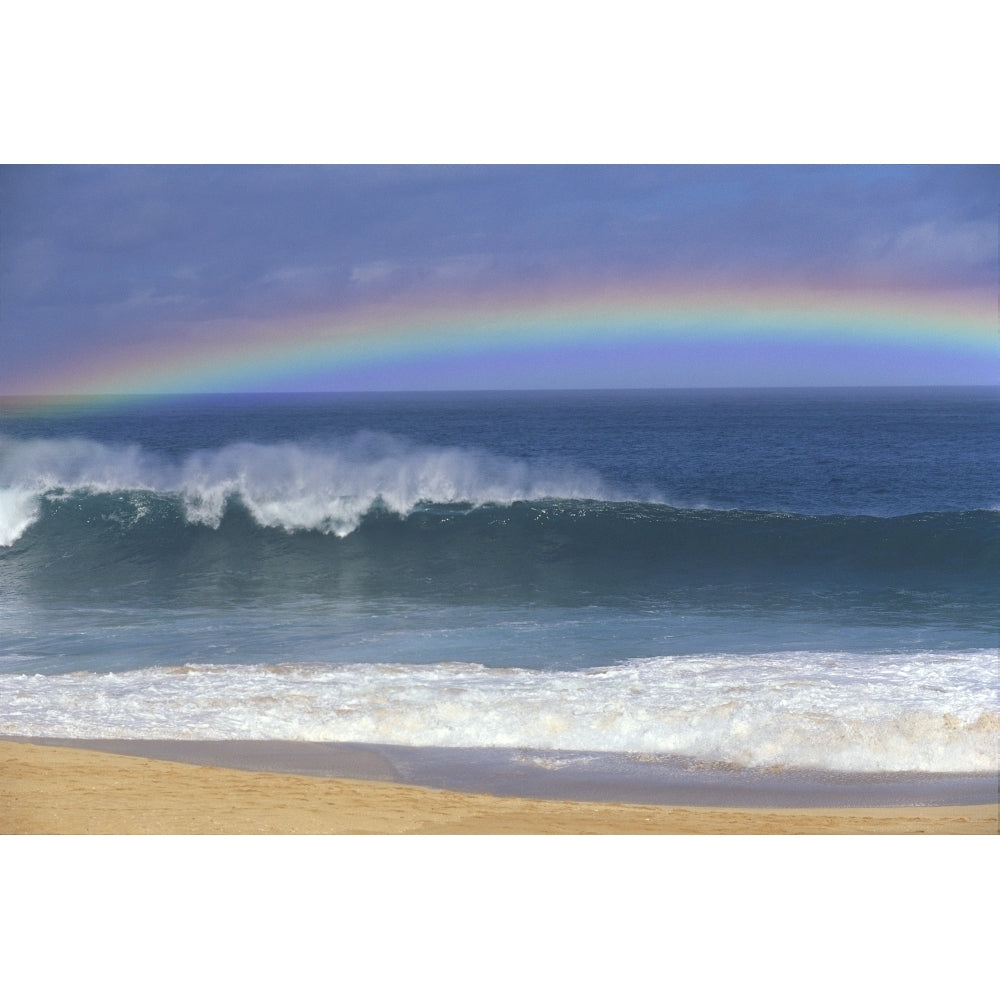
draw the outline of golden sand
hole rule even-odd
[[[742,809],[630,805],[526,799],[451,792],[389,783],[254,772],[122,756],[86,750],[0,741],[0,834],[704,834],[998,834],[1000,814],[996,805],[895,808]]]

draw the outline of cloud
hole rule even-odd
[[[983,220],[952,224],[939,221],[929,221],[908,227],[895,237],[888,252],[902,262],[917,266],[976,266],[994,262],[997,256],[997,230],[995,225]]]
[[[382,284],[389,278],[400,270],[400,266],[390,261],[375,261],[351,268],[349,279],[353,284],[362,285]]]
[[[413,286],[418,284],[433,287],[467,285],[489,272],[494,259],[490,255],[472,253],[404,260],[377,260],[353,266],[350,270],[349,279],[354,286]]]
[[[891,228],[887,226],[857,237],[855,242],[854,261],[859,272],[889,280],[926,281],[985,289],[994,287],[998,253],[998,234],[996,222],[982,218],[960,221],[944,218],[925,218],[918,221],[908,221]]]
[[[449,257],[432,263],[430,267],[431,272],[435,278],[443,282],[465,282],[479,276],[489,269],[491,262],[491,256],[483,254],[468,254]]]
[[[134,290],[126,299],[113,303],[106,308],[109,313],[127,313],[134,312],[140,315],[144,315],[183,306],[192,301],[190,297],[174,293],[162,293],[153,288],[147,287]]]

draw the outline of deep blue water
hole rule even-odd
[[[7,405],[0,413],[0,671],[15,677],[202,666],[429,664],[576,672],[695,656],[750,678],[752,657],[782,657],[795,668],[824,653],[848,657],[843,676],[855,682],[878,656],[895,657],[919,688],[950,654],[975,663],[980,712],[996,708],[988,672],[1000,613],[1000,391],[989,389],[791,390],[313,395],[162,398],[30,414]]]

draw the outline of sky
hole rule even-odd
[[[611,165],[463,166],[69,166],[0,167],[0,348],[0,392],[250,391],[925,384],[981,384],[995,381],[1000,169],[994,166],[615,166]]]

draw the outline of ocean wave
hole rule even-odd
[[[606,501],[535,500],[496,504],[418,504],[405,516],[374,503],[347,535],[262,526],[249,508],[230,500],[216,526],[189,522],[181,500],[143,492],[96,496],[75,493],[41,499],[39,520],[13,545],[0,551],[1,579],[22,598],[97,606],[124,601],[283,604],[311,597],[325,601],[400,598],[449,604],[530,602],[568,606],[608,601],[720,606],[850,609],[852,615],[923,613],[956,621],[981,620],[997,606],[996,570],[1000,562],[1000,515],[985,511],[878,518],[680,510],[661,505]]]
[[[378,663],[243,665],[195,664],[110,674],[26,675],[0,676],[0,734],[77,738],[272,739],[384,743],[413,746],[498,747],[564,751],[668,754],[734,767],[806,767],[837,771],[995,772],[1000,719],[995,699],[996,651],[983,649],[949,653],[881,654],[796,652],[647,657],[580,671],[500,670],[473,663]]]
[[[423,446],[394,435],[366,432],[341,441],[271,444],[239,443],[173,458],[130,445],[110,445],[81,438],[20,440],[0,436],[0,546],[10,546],[40,517],[44,499],[57,500],[78,495],[109,496],[131,493],[138,511],[142,494],[179,500],[188,523],[219,527],[230,502],[237,499],[259,525],[287,530],[313,530],[342,537],[357,529],[363,516],[377,506],[404,516],[422,503],[502,504],[545,497],[604,499],[620,498],[595,472],[566,466],[557,468],[468,448]]]
[[[714,595],[756,603],[838,593],[851,608],[905,606],[912,595],[925,610],[953,607],[959,620],[996,603],[996,571],[1000,561],[1000,516],[994,511],[949,511],[887,517],[674,507],[656,498],[624,497],[586,469],[556,468],[468,449],[420,447],[395,436],[365,434],[328,444],[235,445],[176,458],[83,440],[0,441],[0,560],[13,593],[94,603],[137,597],[147,601],[239,599],[280,602],[301,596],[403,596],[457,603],[480,600],[567,603],[673,597],[694,593],[711,605]]]

